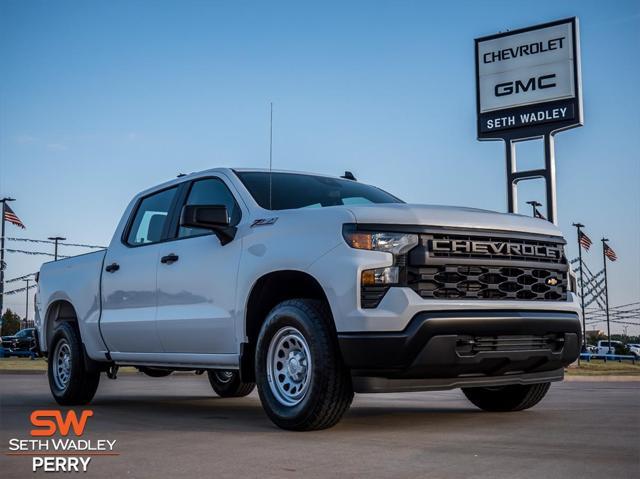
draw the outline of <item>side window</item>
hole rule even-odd
[[[175,187],[151,195],[143,199],[140,203],[136,211],[134,219],[130,227],[127,237],[127,243],[134,246],[159,242],[162,238],[162,235],[177,188]]]
[[[234,196],[222,180],[214,178],[209,178],[194,182],[187,198],[186,205],[226,205],[231,225],[236,225],[240,220],[241,214],[239,206],[235,200]],[[211,233],[208,229],[180,227],[178,237],[181,238]]]

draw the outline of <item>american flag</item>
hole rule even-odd
[[[580,245],[587,251],[588,251],[593,242],[591,240],[584,232],[580,231],[578,239]]]
[[[617,256],[613,249],[605,242],[604,245],[604,254],[607,258],[613,262],[617,260]]]
[[[26,228],[24,224],[10,207],[7,203],[3,203],[4,207],[4,220],[5,220],[23,229],[25,229]]]

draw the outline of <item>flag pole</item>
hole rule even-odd
[[[577,229],[577,238],[579,250],[580,283],[581,287],[580,289],[581,303],[582,322],[583,328],[583,341],[582,350],[586,351],[587,342],[586,331],[585,305],[584,302],[584,282],[583,269],[582,250],[582,246],[580,241],[581,233],[581,229],[585,226],[580,223],[572,223]]]
[[[5,246],[5,206],[6,198],[3,198],[0,202],[2,203],[1,214],[1,220],[0,218],[1,225],[0,248],[0,323],[2,322],[2,318],[4,295],[4,273],[5,265],[4,260]]]
[[[0,323],[1,321],[4,303],[4,278],[5,264],[4,260],[5,252],[5,229],[6,207],[6,203],[11,201],[15,201],[15,199],[10,197],[5,197],[0,199],[0,203],[2,203],[0,224],[1,222],[0,232],[1,236],[0,237]]]
[[[611,341],[610,326],[609,303],[608,292],[607,269],[607,258],[605,253],[606,249],[606,242],[608,239],[603,237],[601,241],[602,241],[603,254],[604,274],[605,303],[606,311],[607,330],[608,346],[608,353],[611,353]]]

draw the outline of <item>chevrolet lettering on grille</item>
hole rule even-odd
[[[562,249],[558,247],[546,245],[534,245],[523,243],[517,243],[502,241],[484,241],[434,239],[430,241],[430,250],[435,253],[464,254],[490,255],[511,256],[527,256],[541,258],[561,259],[562,255]]]

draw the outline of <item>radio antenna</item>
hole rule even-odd
[[[273,102],[270,102],[270,131],[269,154],[269,209],[272,209],[272,161],[273,129]]]

